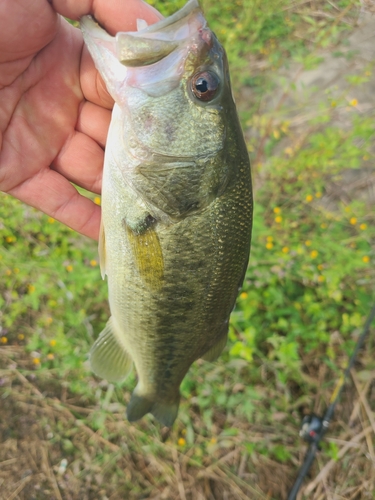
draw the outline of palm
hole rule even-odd
[[[100,193],[105,139],[110,119],[111,99],[107,93],[83,45],[81,34],[54,12],[47,0],[16,2],[9,0],[4,2],[7,15],[0,15],[0,110],[0,189],[45,212],[87,236],[97,238],[101,211],[94,203],[78,193],[71,181],[95,193]],[[126,18],[128,26],[120,25],[121,16],[112,17],[107,22],[114,31],[130,28],[129,21],[134,23],[137,13],[141,12],[151,22],[158,18],[154,12],[146,8],[137,0],[122,2],[113,0],[112,6],[101,9],[99,0],[93,6],[95,15],[106,24],[100,17],[101,11],[111,14],[111,9],[121,9],[121,15]],[[82,10],[82,3],[72,8],[81,9],[75,12],[68,11],[62,0],[55,0],[54,4],[57,10],[61,1],[62,13],[73,18],[87,13]],[[129,19],[129,2],[135,14]],[[38,24],[29,21],[37,18]],[[10,26],[9,19],[15,24]]]

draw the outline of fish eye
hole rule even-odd
[[[195,75],[191,81],[191,88],[194,95],[200,100],[206,102],[212,100],[215,96],[218,90],[219,86],[219,80],[217,76],[211,72],[205,71]]]

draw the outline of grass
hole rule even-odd
[[[122,385],[113,385],[93,377],[87,364],[87,352],[108,318],[107,291],[98,269],[96,245],[43,215],[4,195],[0,209],[2,247],[0,257],[1,290],[0,375],[0,499],[183,499],[284,499],[291,487],[306,448],[297,436],[302,415],[311,410],[323,414],[335,384],[352,350],[374,298],[375,224],[371,188],[374,153],[374,108],[361,101],[374,77],[374,67],[359,61],[335,87],[300,86],[304,68],[316,68],[328,50],[344,61],[357,58],[344,44],[355,22],[358,6],[355,2],[225,1],[221,2],[203,1],[210,24],[227,47],[238,105],[253,166],[256,200],[252,254],[247,276],[231,320],[229,345],[217,364],[196,362],[181,385],[182,401],[178,420],[170,432],[162,429],[148,416],[134,426],[123,419],[134,382],[134,374]],[[307,498],[369,499],[375,489],[375,428],[373,419],[375,382],[374,341],[370,338],[358,361],[335,414],[335,420],[303,489]],[[154,1],[165,15],[184,3]]]

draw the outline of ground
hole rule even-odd
[[[253,395],[248,386],[244,359],[231,360],[228,367],[223,361],[209,367],[199,362],[193,375],[199,384],[220,380],[220,390],[230,395],[227,401],[233,401],[233,407],[217,405],[211,412],[209,407],[210,385],[205,385],[205,399],[196,391],[182,402],[179,420],[172,430],[161,429],[148,417],[134,426],[125,421],[124,414],[130,392],[89,376],[79,380],[84,389],[75,391],[56,369],[37,371],[20,339],[0,348],[0,500],[121,500],[128,499],[175,500],[286,499],[304,457],[306,445],[298,439],[298,423],[303,412],[324,413],[336,381],[347,361],[347,354],[342,354],[330,368],[313,354],[302,354],[301,383],[283,385],[272,378],[272,363],[264,363],[259,368],[260,375]],[[301,499],[357,500],[374,498],[375,484],[375,343],[373,327],[365,348],[361,351],[344,390],[321,452],[303,486]],[[260,112],[264,117],[272,113],[275,127],[287,121],[297,140],[315,113],[320,114],[315,105],[328,92],[333,101],[347,95],[348,107],[355,108],[359,117],[372,116],[375,109],[375,73],[363,84],[359,96],[346,79],[348,73],[359,73],[375,60],[375,19],[366,11],[359,26],[337,49],[342,55],[319,53],[323,60],[310,71],[288,63],[274,75],[276,85],[271,93],[263,95]],[[366,163],[356,171],[343,169],[341,177],[330,180],[320,204],[333,211],[342,199],[364,199],[373,205],[375,180],[373,165]],[[346,109],[340,108],[334,122],[344,129],[350,125]],[[237,95],[240,111],[251,98],[252,88],[243,90]],[[275,146],[275,155],[294,145],[289,135]],[[264,172],[255,169],[255,194],[264,181]],[[338,330],[332,337],[332,348],[336,349],[344,341]],[[272,420],[263,421],[264,409],[274,408]],[[250,404],[249,415],[238,416],[245,402]],[[244,131],[250,141],[254,132],[250,127]],[[236,385],[232,383],[231,375],[236,374]],[[315,392],[303,391],[304,384]]]

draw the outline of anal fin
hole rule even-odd
[[[117,339],[114,330],[114,324],[112,316],[108,321],[105,327],[94,344],[90,351],[89,357],[92,370],[96,375],[109,381],[110,382],[119,382],[125,379],[128,375],[132,367],[132,361],[129,355]]]

